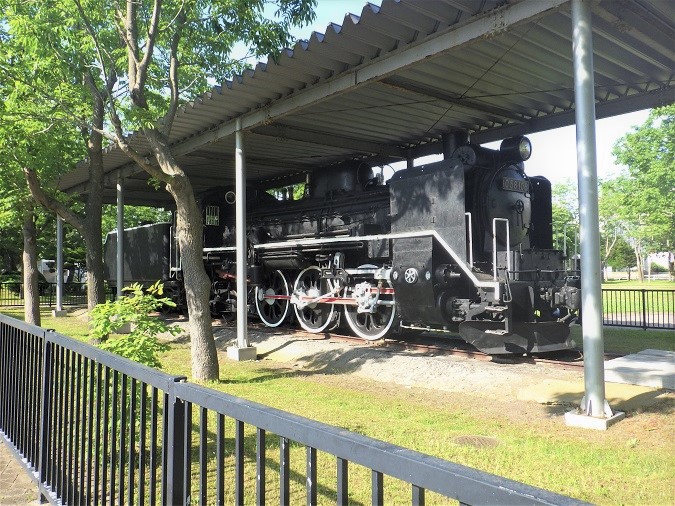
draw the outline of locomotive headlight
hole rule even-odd
[[[501,157],[502,161],[525,161],[529,159],[531,155],[532,149],[530,140],[524,136],[518,136],[503,140],[500,146]]]

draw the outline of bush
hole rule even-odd
[[[157,354],[168,349],[168,345],[159,341],[157,336],[162,333],[168,333],[175,335],[182,331],[178,328],[168,326],[163,320],[150,314],[165,306],[176,306],[169,298],[163,297],[163,288],[160,280],[146,290],[138,283],[123,289],[130,294],[117,300],[97,305],[91,312],[91,336],[101,341],[101,348],[146,365],[157,368],[161,366]],[[131,325],[131,333],[111,335],[127,324]]]
[[[665,267],[659,264],[653,263],[652,263],[650,268],[652,273],[667,273],[669,272],[668,268]]]

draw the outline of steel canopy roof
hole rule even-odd
[[[234,131],[237,118],[245,131],[246,164],[248,184],[269,188],[303,180],[309,171],[348,159],[361,158],[378,164],[441,152],[441,136],[456,129],[469,131],[473,142],[479,143],[574,124],[571,0],[512,0],[505,4],[500,0],[383,0],[381,7],[366,4],[360,16],[348,14],[341,25],[330,24],[324,34],[313,32],[310,39],[284,51],[278,61],[268,60],[180,109],[169,137],[178,161],[191,178],[196,194],[212,186],[234,184]],[[592,2],[596,116],[600,118],[675,102],[675,2],[668,0],[603,0]],[[104,154],[106,177],[105,201],[114,202],[117,177],[125,177],[125,203],[173,206],[169,193],[149,187],[146,175],[113,145]],[[85,164],[62,176],[58,188],[71,193],[85,193],[88,170]],[[141,153],[150,152],[141,135],[132,136],[132,145]]]

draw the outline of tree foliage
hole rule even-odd
[[[202,222],[190,181],[173,156],[169,140],[174,120],[180,106],[210,89],[214,80],[218,82],[241,70],[244,63],[229,56],[236,42],[243,42],[255,56],[277,53],[291,42],[289,27],[312,21],[315,0],[189,0],[178,2],[155,0],[53,0],[49,2],[16,3],[5,0],[10,26],[17,28],[17,47],[24,43],[41,65],[35,93],[56,107],[88,133],[87,148],[93,175],[102,162],[100,139],[106,138],[171,193],[176,203],[176,230],[181,251],[190,322],[192,344],[193,376],[198,379],[216,379],[219,373],[208,306],[210,285],[202,263]],[[129,137],[132,133],[145,138],[150,146],[150,153],[136,151]],[[102,177],[89,181],[92,196],[101,189]],[[21,76],[25,82],[37,83],[26,76]],[[3,69],[12,74],[10,64]]]
[[[159,334],[166,333],[176,336],[181,330],[168,324],[153,313],[165,306],[176,307],[169,298],[163,297],[162,282],[158,281],[145,290],[139,283],[123,289],[128,294],[114,301],[97,305],[91,312],[91,337],[101,342],[101,348],[152,367],[160,367],[158,353],[168,350],[168,345],[158,340]],[[132,328],[128,334],[119,334],[113,335],[126,325]]]
[[[640,279],[642,279],[644,260],[649,252],[660,251],[672,251],[675,232],[675,133],[675,103],[671,105],[653,110],[644,124],[636,128],[618,141],[613,151],[618,163],[625,165],[626,169],[619,177],[602,183],[601,188],[601,218],[617,229],[633,249]]]

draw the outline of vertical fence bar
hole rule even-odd
[[[306,482],[307,506],[316,506],[317,502],[317,452],[315,448],[307,447],[306,450]]]
[[[138,504],[145,504],[145,488],[146,480],[145,476],[146,460],[146,452],[147,440],[146,436],[147,432],[147,385],[142,381],[139,391],[140,401],[139,442],[138,471]]]
[[[72,440],[73,444],[73,450],[71,459],[72,465],[72,471],[70,474],[70,484],[71,490],[69,495],[71,499],[71,503],[77,502],[77,498],[78,490],[77,485],[79,481],[79,471],[78,467],[80,462],[79,457],[80,429],[81,390],[82,356],[78,353],[76,356],[77,359],[74,365],[74,372],[76,376],[74,383],[75,385],[74,420],[74,427]],[[73,423],[71,422],[71,430]]]
[[[111,505],[115,503],[116,481],[116,469],[117,433],[117,419],[118,421],[117,405],[119,381],[119,374],[117,370],[113,370],[111,394],[111,403],[110,407],[111,411],[110,449],[109,476],[109,502]],[[105,497],[103,499],[105,502]]]
[[[371,474],[372,486],[372,506],[379,506],[383,504],[383,473],[373,470],[372,470]]]
[[[165,392],[163,396],[163,439],[162,452],[161,481],[160,485],[161,489],[160,504],[166,504],[171,500],[173,487],[169,484],[169,467],[173,465],[169,461],[170,446],[173,445],[175,437],[172,432],[170,437],[170,431],[174,430],[174,420],[176,416],[173,412],[173,408],[175,399],[169,396],[169,392]],[[171,451],[171,457],[176,452]],[[179,495],[182,497],[182,493]]]
[[[412,506],[425,506],[425,489],[417,486],[413,484],[412,487]]]
[[[127,374],[121,373],[120,404],[119,438],[118,459],[118,478],[119,482],[118,489],[118,504],[121,505],[125,496],[125,473],[126,435],[125,428],[127,420]]]
[[[284,505],[290,503],[289,490],[290,492],[290,455],[289,440],[282,436],[280,439],[280,504]]]
[[[264,429],[258,428],[256,436],[256,504],[260,506],[265,504],[265,490],[266,492],[265,481],[266,441],[266,433]]]
[[[642,328],[645,329],[647,328],[647,317],[646,294],[646,290],[641,288],[640,293],[641,291],[642,311]]]
[[[162,488],[166,495],[162,499],[162,504],[182,504],[184,500],[183,486],[184,482],[184,473],[189,472],[184,466],[184,458],[186,426],[189,422],[185,420],[185,402],[175,396],[175,392],[171,391],[166,394],[168,398],[165,407],[164,414],[166,418],[168,408],[168,424],[165,420],[167,431],[167,437],[164,441],[163,447],[166,457],[165,466],[167,479],[163,481]]]
[[[208,409],[201,407],[200,412],[199,437],[199,479],[200,505],[205,506],[207,505],[207,486],[208,444]]]
[[[101,409],[103,412],[103,423],[99,425],[99,429],[96,436],[96,471],[94,483],[94,505],[98,506],[100,496],[102,504],[105,504],[107,489],[107,477],[108,423],[109,379],[109,368],[99,364],[98,371],[98,377],[97,414],[97,423],[101,422]],[[101,398],[101,393],[103,396],[103,401]],[[100,485],[100,494],[99,491],[99,483]],[[99,441],[99,433],[101,438]]]
[[[80,427],[79,436],[81,443],[78,447],[79,451],[78,462],[78,476],[79,480],[77,488],[78,492],[78,505],[84,502],[85,479],[86,463],[87,425],[88,385],[89,361],[86,357],[82,357],[81,382],[81,388],[79,396],[81,400],[80,410],[78,416],[80,420]]]
[[[348,461],[337,456],[337,505],[342,506],[348,505]]]
[[[150,401],[151,405],[150,422],[150,458],[149,465],[150,469],[149,490],[149,504],[152,506],[156,505],[157,493],[157,435],[158,413],[158,389],[155,387],[151,387],[151,397]],[[163,439],[163,447],[165,447],[167,443],[167,439]],[[166,415],[163,419],[164,423],[163,426],[166,427]]]
[[[217,418],[217,423],[216,462],[216,504],[220,506],[224,505],[224,483],[225,451],[225,418],[223,414],[218,413]]]
[[[42,395],[40,423],[40,456],[38,470],[39,481],[44,484],[49,484],[49,473],[48,468],[51,461],[49,448],[51,447],[52,431],[52,391],[54,383],[52,380],[53,374],[53,343],[49,341],[45,336],[43,341],[42,372],[41,383]]]
[[[132,377],[130,383],[129,414],[129,425],[128,423],[129,439],[127,449],[128,458],[127,461],[127,480],[128,492],[126,501],[129,506],[133,505],[134,501],[134,494],[135,482],[134,478],[135,462],[135,444],[136,412],[136,392],[137,390],[136,379]]]
[[[184,480],[183,487],[183,504],[187,504],[191,503],[191,478],[192,456],[192,431],[193,427],[192,418],[192,403],[185,401],[185,427],[183,443],[184,441],[184,467],[185,471],[183,475]]]
[[[95,383],[97,379],[95,375],[96,371],[96,365],[94,361],[90,359],[89,364],[89,386],[87,413],[88,426],[87,429],[87,448],[86,481],[84,499],[84,504],[92,504],[92,472],[94,472],[93,465],[93,452],[94,444],[93,440],[94,436],[93,432],[94,422],[94,397],[96,393]]]
[[[235,504],[240,505],[244,505],[244,436],[244,422],[235,419]]]

